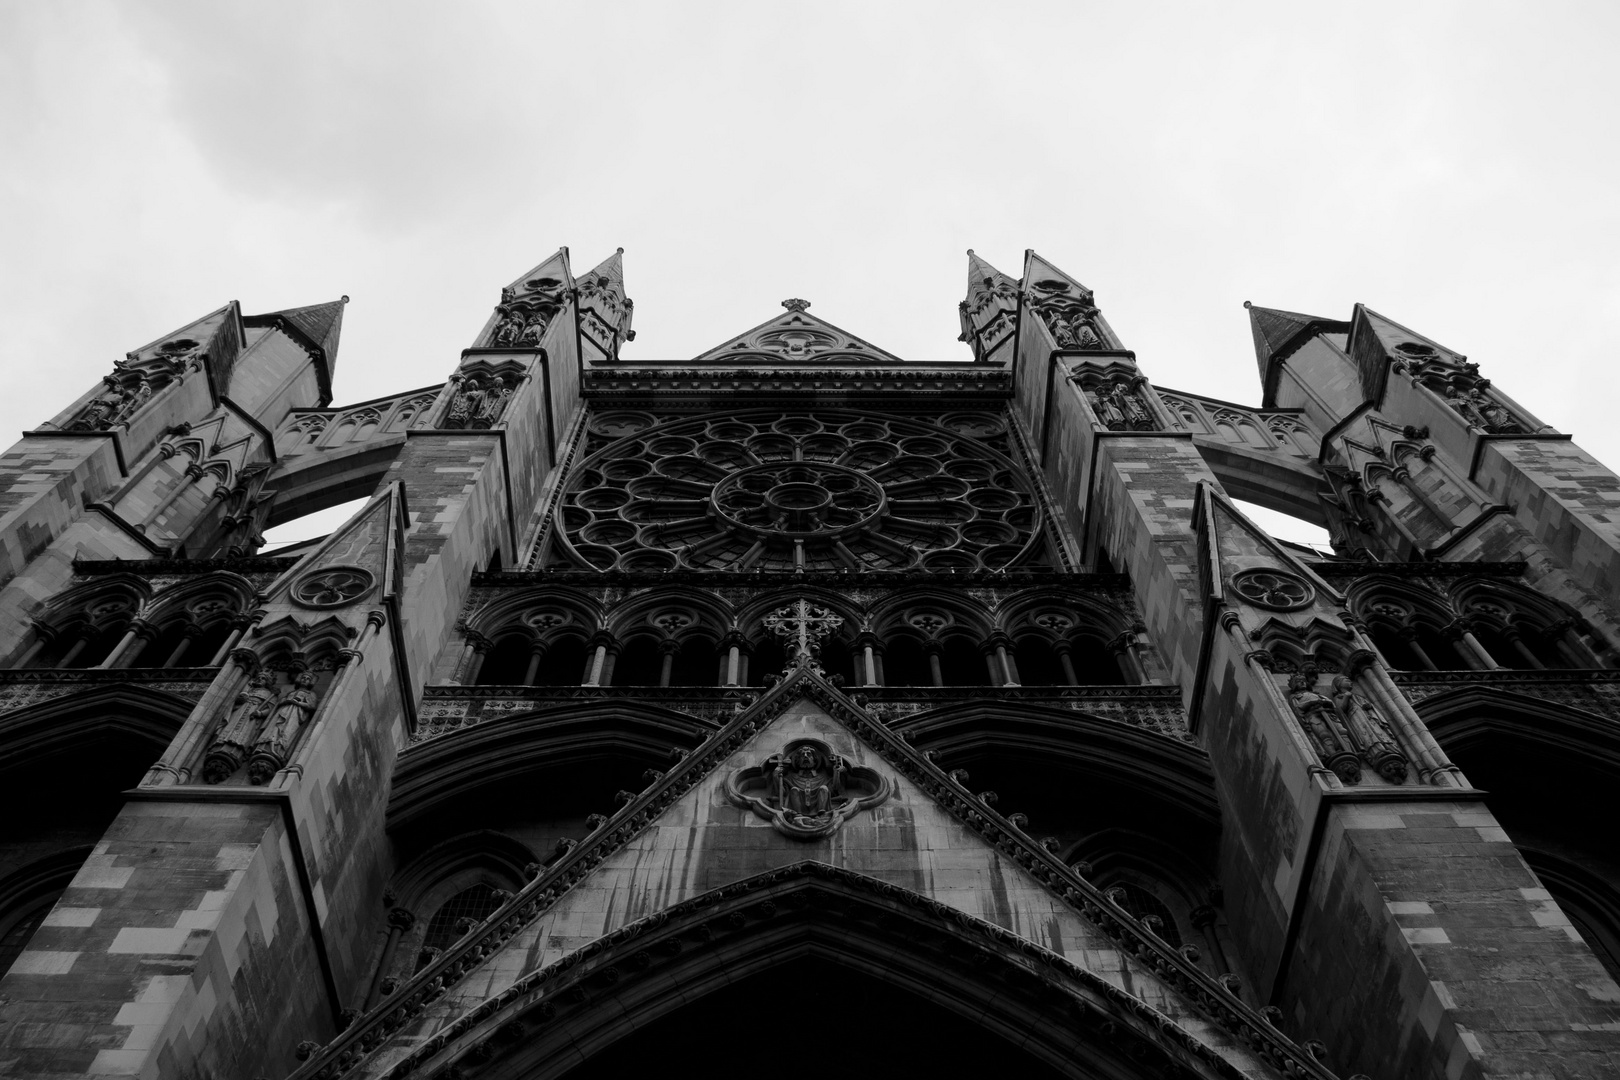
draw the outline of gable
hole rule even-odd
[[[1275,1041],[1285,1056],[1310,1060],[1246,1009],[1230,992],[1149,933],[969,792],[869,718],[807,667],[801,667],[542,874],[503,908],[328,1049],[337,1053],[351,1040],[379,1048],[360,1069],[360,1075],[402,1075],[395,1066],[424,1061],[444,1047],[446,1038],[533,997],[549,972],[679,910],[809,862],[866,881],[1017,941],[1144,1005],[1226,1062],[1226,1067],[1265,1075],[1270,1069],[1243,1041]],[[794,740],[816,739],[846,760],[851,773],[870,770],[889,794],[851,816],[831,835],[796,840],[727,793]],[[1192,1003],[1213,995],[1223,1000],[1209,1015]],[[1236,1033],[1217,1028],[1213,1018],[1226,1017]]]
[[[799,300],[783,301],[785,312],[695,357],[694,363],[783,364],[903,364],[900,358],[807,312],[808,302]]]

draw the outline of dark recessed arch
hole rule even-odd
[[[1081,712],[1016,702],[976,701],[946,707],[897,721],[893,726],[918,748],[936,752],[938,761],[947,769],[996,756],[1011,763],[1032,762],[1073,773],[1076,784],[1107,782],[1210,827],[1219,827],[1220,811],[1208,756],[1198,747],[1149,730]]]
[[[801,972],[808,990],[825,981],[878,989],[949,1022],[929,1031],[934,1041],[953,1046],[958,1028],[971,1035],[959,1043],[1001,1065],[999,1075],[1084,1077],[1093,1080],[1143,1080],[1165,1076],[1238,1078],[1243,1073],[1172,1019],[1103,979],[1001,928],[896,886],[820,863],[801,863],[730,885],[609,935],[560,962],[531,974],[432,1040],[411,1062],[423,1076],[470,1057],[487,1080],[606,1076],[622,1056],[672,1024],[718,1021],[709,1042],[737,1051],[750,1038],[717,1005],[743,1000],[728,988],[741,987],[775,1019],[759,1052],[777,1045],[784,1056],[809,1046],[825,1058],[815,1075],[849,1070],[896,1076],[893,1069],[838,1057],[834,1032],[859,1021],[836,995],[803,997],[793,989]],[[927,1056],[901,1039],[894,1062]]]
[[[150,748],[152,761],[166,748],[194,707],[192,701],[136,683],[97,685],[84,691],[47,700],[6,714],[0,721],[0,775],[26,768],[38,760],[58,754],[83,751],[97,741],[112,739]]]
[[[671,748],[691,749],[709,735],[715,728],[682,712],[629,702],[587,702],[500,717],[409,748],[401,754],[393,776],[388,816],[389,829],[399,828],[489,785],[533,774],[573,770],[588,762],[611,762],[625,770],[669,767]],[[612,788],[602,792],[600,811],[612,810]]]

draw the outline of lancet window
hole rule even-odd
[[[126,577],[80,586],[60,596],[35,619],[35,637],[13,664],[17,667],[74,669],[101,667],[191,667],[218,666],[244,630],[253,588],[245,581],[229,575],[212,580],[187,583],[153,594],[144,581]]]
[[[1612,666],[1612,653],[1582,617],[1548,597],[1510,582],[1465,580],[1444,592],[1397,581],[1363,580],[1352,589],[1351,608],[1390,667],[1408,670],[1576,669]]]

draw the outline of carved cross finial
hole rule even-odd
[[[843,624],[844,618],[829,610],[801,599],[788,606],[772,612],[762,619],[762,624],[785,640],[793,650],[791,661],[794,667],[814,666],[815,653],[821,639]]]
[[[806,310],[811,305],[809,301],[797,298],[790,298],[782,301],[782,306],[789,311],[801,312]]]

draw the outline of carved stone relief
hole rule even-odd
[[[892,782],[873,769],[851,765],[818,739],[796,739],[761,764],[736,771],[725,782],[726,795],[733,804],[753,811],[779,832],[794,839],[809,840],[829,836],[854,814],[881,804],[892,794]]]
[[[1377,705],[1356,690],[1354,679],[1342,674],[1331,677],[1329,696],[1317,692],[1318,674],[1308,666],[1289,675],[1288,699],[1305,734],[1323,763],[1348,785],[1360,784],[1364,764],[1390,784],[1403,784],[1409,776],[1410,763],[1391,726]]]
[[[201,360],[197,354],[198,342],[188,339],[177,339],[162,344],[153,355],[142,357],[133,354],[115,363],[113,372],[103,378],[106,389],[66,423],[65,430],[99,431],[126,424],[155,394],[181,375],[200,366]]]
[[[224,713],[206,751],[202,770],[205,783],[220,784],[231,778],[246,764],[248,782],[262,786],[286,765],[299,736],[313,716],[318,703],[317,676],[313,670],[299,670],[292,678],[291,686],[278,694],[274,670],[264,669],[257,672]]]
[[[563,282],[553,278],[543,277],[526,281],[520,286],[502,289],[501,302],[497,307],[498,320],[490,336],[490,344],[495,347],[538,348],[551,321],[567,302],[567,289]]]
[[[522,381],[522,375],[516,371],[498,372],[481,372],[453,377],[456,387],[441,427],[447,429],[486,429],[492,427],[501,420],[508,401]]]
[[[1095,321],[1099,313],[1092,300],[1092,294],[1077,289],[1064,281],[1053,279],[1033,282],[1030,289],[1030,304],[1047,326],[1060,349],[1099,350],[1108,348],[1097,329]]]

